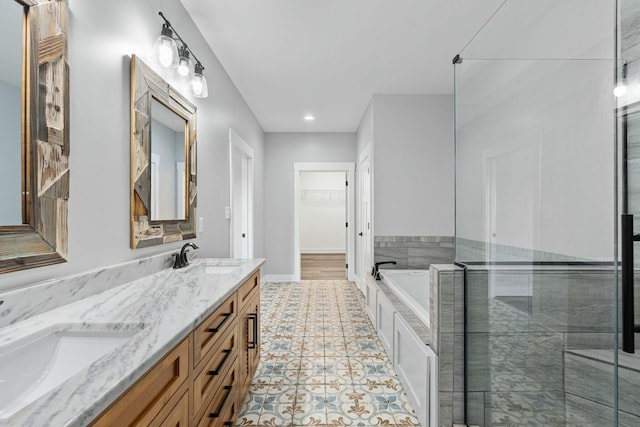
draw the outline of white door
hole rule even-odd
[[[373,233],[371,223],[371,175],[370,156],[366,153],[361,159],[359,164],[360,174],[360,178],[359,182],[360,186],[360,220],[358,234],[359,255],[358,264],[358,276],[363,284],[373,262],[372,254],[373,242]]]

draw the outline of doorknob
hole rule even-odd
[[[363,232],[359,232],[358,234],[359,236],[363,236]]]
[[[245,238],[246,237],[246,233],[242,233],[242,238]]]

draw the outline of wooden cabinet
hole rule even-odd
[[[226,400],[237,401],[238,391],[237,383],[229,384],[229,376],[237,378],[237,359],[239,348],[237,327],[232,327],[227,330],[225,335],[219,339],[215,346],[205,359],[201,367],[195,370],[192,391],[193,413],[196,426],[201,418],[209,416],[213,419],[219,418],[221,411],[217,406],[211,407],[210,403],[217,400],[217,404],[226,405]],[[232,395],[223,401],[213,398],[219,396],[221,392]],[[224,389],[228,386],[236,386],[231,389]]]
[[[90,425],[94,427],[118,426],[189,427],[221,427],[234,425],[243,401],[258,364],[260,355],[259,293],[260,275],[257,271],[195,329]]]
[[[239,298],[240,333],[242,349],[239,361],[239,392],[238,406],[240,406],[247,392],[258,365],[260,356],[260,312],[259,275],[257,273],[245,282],[239,290],[238,294]]]
[[[150,426],[154,420],[163,410],[166,405],[171,403],[173,397],[179,390],[184,393],[188,385],[187,380],[190,371],[188,361],[190,337],[187,337],[166,356],[152,368],[93,423],[92,427],[119,426]]]
[[[193,331],[193,364],[196,368],[212,348],[219,342],[219,338],[225,334],[225,332],[237,326],[236,317],[237,319],[238,300],[236,292],[221,305],[204,321]]]

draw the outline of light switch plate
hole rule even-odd
[[[198,232],[203,232],[204,230],[204,219],[203,217],[199,217],[198,220]]]
[[[229,206],[228,205],[225,209],[224,216],[225,214],[225,219],[230,219],[231,217],[231,211]]]

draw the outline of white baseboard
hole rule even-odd
[[[363,285],[361,280],[359,276],[355,275],[354,277],[349,279],[350,280],[355,282],[359,290],[360,288],[361,292],[363,288]]]
[[[270,274],[269,274],[267,274],[261,277],[261,285],[262,285],[267,282],[292,282],[296,281],[295,276],[295,275]]]
[[[346,254],[345,248],[302,248],[300,251],[301,254]]]

